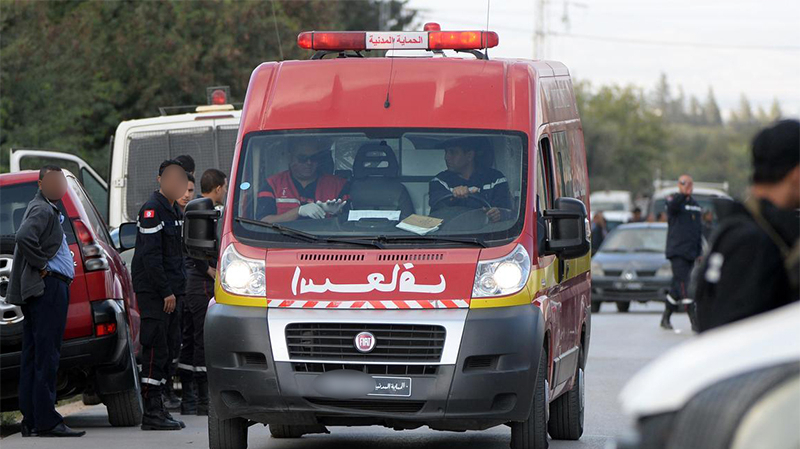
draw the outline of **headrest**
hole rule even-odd
[[[494,153],[490,139],[484,136],[467,136],[465,137],[459,137],[446,140],[441,145],[443,149],[458,147],[466,151],[471,150],[475,150],[475,167],[494,167]]]
[[[353,172],[354,178],[363,178],[371,176],[396,177],[399,175],[399,168],[397,160],[391,147],[385,144],[368,143],[361,146],[356,155],[353,165]]]

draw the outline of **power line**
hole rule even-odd
[[[779,51],[800,51],[800,46],[791,46],[787,45],[783,46],[755,45],[738,45],[720,44],[696,42],[682,42],[651,40],[627,38],[608,36],[589,35],[568,33],[549,32],[550,35],[561,37],[599,41],[644,45],[650,45],[680,47],[704,48],[726,50],[756,50]]]

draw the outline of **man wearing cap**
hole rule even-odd
[[[484,137],[462,137],[448,140],[444,142],[446,170],[439,173],[429,182],[429,203],[432,212],[444,207],[451,207],[484,208],[488,218],[492,223],[512,218],[512,200],[506,177],[500,171],[478,163],[478,158],[491,150],[491,143]],[[486,208],[487,203],[491,206]]]
[[[701,332],[783,306],[799,299],[798,280],[800,273],[800,218],[797,210],[800,206],[800,123],[796,120],[784,120],[762,131],[755,137],[752,146],[753,175],[749,198],[742,203],[734,203],[718,212],[722,218],[713,236],[709,255],[698,274],[696,296],[698,324]]]

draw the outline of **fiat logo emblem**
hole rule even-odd
[[[358,351],[362,353],[366,353],[371,352],[374,348],[376,344],[376,339],[373,333],[367,332],[361,332],[355,336],[354,343],[355,347]]]

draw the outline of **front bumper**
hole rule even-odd
[[[643,302],[654,301],[664,302],[667,294],[670,288],[671,280],[667,278],[666,279],[654,278],[627,280],[623,280],[619,278],[592,277],[592,293],[591,298],[593,302],[628,302],[639,301]]]
[[[442,430],[480,430],[508,422],[526,420],[530,413],[539,357],[544,337],[544,323],[539,309],[533,305],[490,309],[476,309],[466,312],[457,352],[450,364],[427,364],[421,373],[399,375],[412,379],[411,397],[387,398],[368,395],[332,398],[318,392],[316,379],[325,374],[300,370],[297,366],[309,364],[290,361],[275,361],[271,344],[268,314],[280,314],[281,310],[216,304],[209,309],[205,325],[206,360],[213,407],[217,416],[223,419],[241,417],[268,424],[321,425],[383,425],[398,428],[414,428],[423,425]],[[351,311],[322,311],[342,322],[374,323],[406,321],[413,324],[426,313],[465,313],[457,311],[355,310]],[[391,370],[404,369],[401,363],[395,363]],[[339,365],[351,366],[360,364],[338,361]],[[313,315],[309,315],[307,322],[314,322]]]

